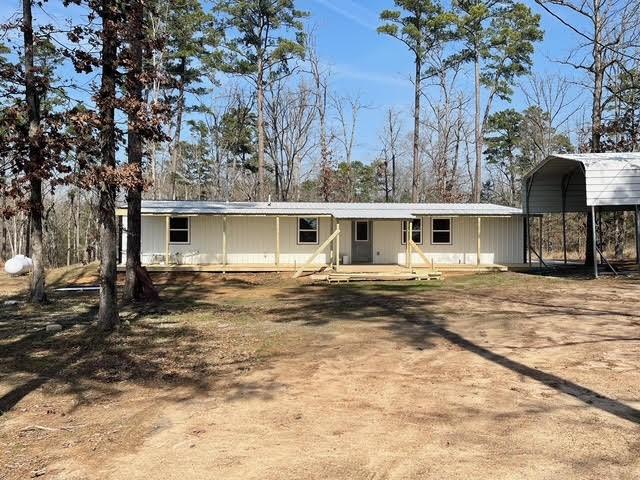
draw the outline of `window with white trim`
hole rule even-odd
[[[417,218],[412,220],[412,238],[414,243],[419,245],[422,244],[422,218]],[[402,221],[402,235],[401,242],[403,245],[406,244],[407,234],[407,221]]]
[[[435,245],[440,244],[444,244],[449,245],[452,243],[451,226],[451,218],[432,218],[432,239],[431,243]]]
[[[169,243],[174,244],[190,244],[190,217],[171,217],[169,223]]]
[[[314,217],[298,217],[298,244],[318,244],[318,224],[319,226],[318,218]]]

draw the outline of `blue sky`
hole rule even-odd
[[[387,8],[393,8],[393,0],[298,0],[299,7],[311,13],[309,24],[313,26],[316,33],[319,53],[325,63],[333,66],[333,87],[343,94],[361,94],[364,101],[373,107],[362,114],[359,130],[357,154],[366,162],[377,153],[376,140],[383,121],[384,110],[389,106],[394,106],[406,112],[405,127],[409,127],[411,120],[410,115],[413,99],[413,86],[408,79],[413,68],[411,56],[401,42],[376,32],[379,12]],[[568,54],[577,43],[576,35],[540,9],[533,1],[527,2],[533,10],[542,14],[542,26],[545,32],[545,40],[537,45],[533,70],[539,73],[550,74],[556,73],[572,78],[579,74],[573,69],[555,62]],[[523,94],[517,90],[512,103],[513,108],[519,109],[525,107]],[[507,108],[508,105],[497,103],[496,108]],[[582,93],[576,90],[575,95]]]
[[[403,44],[396,40],[377,33],[379,11],[393,7],[393,0],[297,0],[297,7],[311,13],[307,21],[310,28],[314,31],[321,60],[332,69],[332,86],[335,93],[342,96],[359,94],[366,105],[370,107],[361,113],[359,122],[355,158],[367,162],[371,161],[378,152],[378,136],[383,124],[384,112],[390,105],[402,112],[405,131],[410,132],[413,87],[409,79],[413,68],[411,56]],[[577,35],[539,8],[532,0],[525,0],[535,12],[542,13],[542,26],[545,32],[545,40],[537,45],[533,71],[544,74],[558,74],[573,78],[580,74],[570,67],[559,64],[556,60],[563,58],[578,42]],[[61,6],[61,0],[50,0],[45,6],[49,18],[42,21],[63,21],[70,11]],[[19,12],[20,0],[1,0],[0,5],[0,22]],[[523,94],[516,89],[512,104],[513,108],[519,109],[525,107]],[[575,85],[573,95],[581,95],[586,99],[589,94]],[[510,105],[497,103],[495,109],[506,108]],[[463,84],[465,89],[471,89],[471,83]]]

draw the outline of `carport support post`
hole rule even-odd
[[[480,257],[481,253],[481,217],[477,217],[477,258],[476,263],[478,267],[481,263]]]
[[[276,271],[279,271],[280,259],[280,217],[276,215],[276,242],[275,257]]]
[[[563,178],[562,183],[562,200],[561,204],[562,210],[561,215],[562,213],[562,226],[563,246],[563,250],[564,264],[567,265],[567,246],[566,223],[566,201],[568,185],[568,177],[565,184],[565,178]]]
[[[594,277],[598,279],[598,259],[597,252],[596,229],[596,223],[595,208],[593,205],[591,208],[591,212],[593,220],[591,226],[592,230],[591,232],[593,237],[593,241],[592,248],[593,257]]]
[[[543,213],[539,218],[539,267],[542,268],[543,264],[543,252],[542,254],[543,246]]]
[[[166,216],[165,219],[165,265],[168,266],[170,261],[170,216]]]
[[[635,233],[636,255],[636,263],[640,265],[640,206],[635,204]]]

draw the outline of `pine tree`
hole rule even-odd
[[[463,49],[454,56],[454,61],[472,62],[474,70],[475,102],[475,165],[472,201],[479,202],[481,197],[482,183],[482,170],[483,134],[495,97],[508,102],[513,94],[512,86],[516,78],[529,72],[533,61],[534,43],[543,39],[543,33],[540,27],[540,16],[533,13],[528,6],[509,0],[454,0],[453,10],[456,15],[457,38],[463,43]],[[481,89],[486,88],[486,103],[483,113],[481,106]]]
[[[257,97],[258,171],[258,200],[265,200],[265,94],[266,86],[279,76],[288,74],[290,61],[304,56],[306,38],[301,20],[308,14],[295,8],[294,0],[221,0],[217,8],[225,17],[225,27],[235,30],[236,35],[231,35],[226,45],[230,53],[226,66],[230,72],[247,76],[255,85]]]
[[[395,5],[402,10],[385,10],[380,15],[380,19],[386,23],[378,28],[378,32],[394,37],[404,43],[412,53],[415,65],[414,84],[414,122],[413,145],[412,180],[411,198],[413,202],[417,203],[420,185],[420,105],[422,93],[422,82],[429,76],[433,75],[432,71],[424,72],[424,63],[429,51],[439,47],[446,41],[452,39],[448,26],[453,20],[452,16],[444,11],[441,5],[430,0],[395,0]]]

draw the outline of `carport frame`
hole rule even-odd
[[[566,228],[567,196],[571,180],[579,168],[585,177],[585,195],[581,204],[585,206],[573,211],[583,211],[592,217],[591,227],[593,263],[593,272],[596,279],[599,275],[599,267],[598,254],[614,273],[616,272],[597,245],[602,236],[598,234],[596,213],[600,214],[604,211],[634,211],[636,264],[640,265],[640,194],[634,194],[635,190],[619,192],[615,187],[630,185],[617,178],[626,178],[619,173],[624,172],[637,183],[640,178],[640,153],[593,153],[589,154],[554,154],[547,157],[523,176],[523,183],[525,194],[523,198],[525,217],[526,254],[530,267],[532,262],[532,249],[530,237],[531,195],[538,174],[552,159],[575,163],[575,168],[561,168],[561,172],[551,176],[551,180],[562,173],[560,180],[560,212],[562,216],[563,242],[563,261],[567,264],[567,245]],[[546,207],[538,212],[541,217],[544,213],[557,212],[555,208]],[[603,194],[613,195],[607,204],[600,199]],[[608,183],[594,183],[593,180],[604,180],[609,179]],[[596,203],[588,200],[596,194]],[[538,256],[542,265],[542,251]],[[587,169],[591,169],[591,176],[587,175]]]

